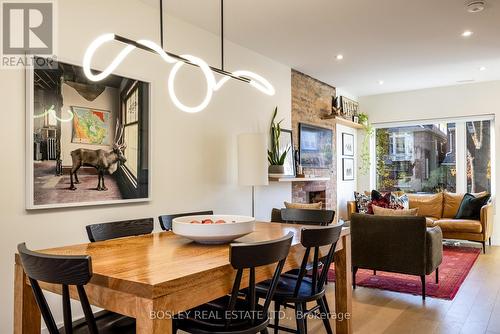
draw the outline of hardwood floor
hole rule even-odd
[[[418,296],[360,287],[353,292],[353,320],[354,334],[374,334],[429,333],[442,334],[465,333],[477,334],[486,333],[491,334],[500,332],[500,300],[499,296],[500,284],[500,247],[488,247],[485,255],[481,254],[455,298],[451,301],[431,298],[427,298],[425,302]],[[309,320],[309,333],[326,333],[320,320]],[[329,284],[327,287],[329,304],[333,305],[334,284]],[[283,324],[293,327],[291,319],[282,321]],[[292,313],[288,310],[286,314],[292,317]]]

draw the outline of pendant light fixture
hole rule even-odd
[[[96,38],[88,47],[84,55],[83,62],[83,71],[87,78],[92,81],[101,81],[113,73],[123,60],[135,49],[139,49],[158,54],[166,63],[174,64],[169,75],[168,82],[168,92],[174,104],[180,109],[185,112],[194,113],[198,112],[206,108],[210,102],[214,92],[219,90],[230,79],[235,79],[249,84],[264,94],[271,96],[275,94],[275,89],[265,78],[255,73],[244,70],[238,70],[231,72],[225,71],[224,66],[224,27],[223,23],[224,17],[224,5],[223,0],[221,0],[221,67],[217,68],[209,65],[201,58],[191,55],[177,55],[164,50],[163,43],[163,1],[160,0],[160,45],[150,40],[142,40],[134,41],[129,39],[112,33],[104,34]],[[176,94],[175,87],[175,80],[178,73],[184,64],[188,64],[200,68],[205,78],[207,86],[205,96],[201,103],[195,106],[188,106],[181,102]],[[91,69],[92,60],[95,53],[101,46],[112,41],[123,43],[125,46],[104,70],[98,73],[94,73]],[[223,76],[218,82],[213,74],[216,73]]]

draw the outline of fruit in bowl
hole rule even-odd
[[[199,243],[208,244],[219,244],[228,243],[234,240],[252,232],[255,230],[255,218],[246,216],[230,215],[205,215],[201,216],[187,216],[175,218],[172,222],[172,229],[174,233]]]

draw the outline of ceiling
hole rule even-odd
[[[468,13],[465,8],[465,0],[260,0],[225,0],[225,37],[230,40],[348,92],[352,95],[359,96],[458,84],[462,81],[469,82],[500,80],[500,0],[489,0],[485,11],[474,14]],[[164,5],[167,14],[175,16],[218,35],[220,27],[220,0],[165,0]],[[471,30],[474,34],[468,38],[461,37],[461,32]],[[158,0],[142,0],[154,6],[158,6]],[[343,54],[344,60],[336,60],[336,54]],[[478,69],[483,66],[487,68],[483,72]]]

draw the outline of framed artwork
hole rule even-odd
[[[151,88],[149,82],[128,76],[113,74],[101,82],[91,82],[84,77],[82,67],[74,62],[47,62],[32,60],[33,67],[26,69],[26,136],[27,140],[26,159],[26,209],[44,209],[150,201],[151,172],[150,131],[150,99]]]
[[[340,105],[341,103],[342,112],[342,116],[350,120],[352,120],[352,116],[357,116],[359,111],[359,103],[344,96],[339,97],[341,100]]]
[[[347,133],[342,133],[342,155],[349,156],[354,156],[354,135]]]
[[[71,110],[73,114],[73,118],[72,122],[73,124],[72,143],[100,145],[110,145],[111,130],[111,113],[106,110],[93,109],[82,107],[72,106]]]
[[[286,130],[282,129],[280,136],[280,152],[282,152],[289,148],[285,161],[284,166],[284,177],[295,177],[296,174],[295,169],[294,155],[295,156],[293,147],[293,138],[291,130]]]
[[[318,168],[329,168],[332,166],[333,152],[333,130],[325,128],[299,123],[299,139],[300,161],[301,167]]]
[[[342,179],[345,181],[349,181],[354,180],[354,159],[352,158],[343,158],[342,161]]]

